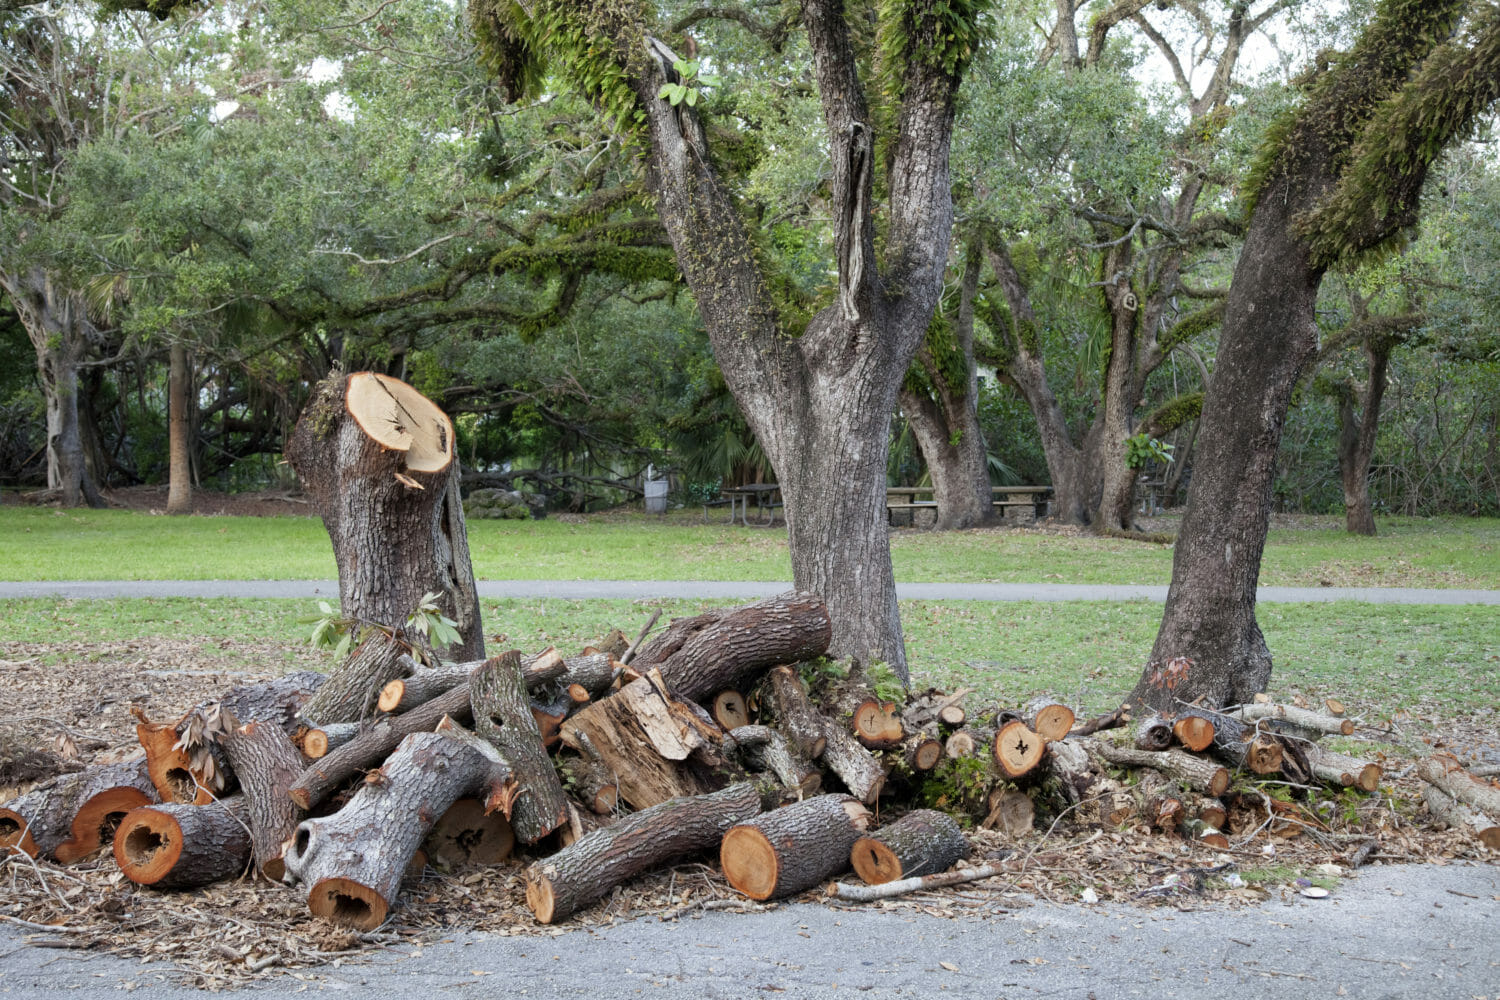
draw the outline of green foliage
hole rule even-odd
[[[680,60],[674,60],[673,68],[678,75],[678,82],[668,82],[659,89],[658,98],[668,100],[673,107],[685,102],[689,107],[695,107],[702,96],[701,88],[720,86],[720,77],[709,74],[700,74],[701,66],[697,60]]]
[[[1170,463],[1174,460],[1172,454],[1174,446],[1144,433],[1137,433],[1126,440],[1126,463],[1129,468],[1140,469],[1154,462]]]
[[[459,642],[463,639],[456,627],[456,621],[446,616],[438,605],[441,595],[431,591],[424,593],[417,606],[411,611],[406,620],[406,626],[423,636],[432,647],[443,648]]]
[[[883,90],[897,101],[902,97],[907,67],[914,62],[943,73],[953,80],[960,79],[990,34],[985,21],[991,0],[878,0],[879,30],[878,40]]]

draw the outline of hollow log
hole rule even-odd
[[[1153,714],[1141,720],[1136,724],[1133,736],[1133,745],[1137,750],[1148,751],[1164,751],[1172,745],[1173,735],[1172,720],[1161,715]]]
[[[741,726],[748,725],[750,721],[747,707],[744,697],[736,690],[726,689],[715,695],[710,713],[715,721],[726,733]]]
[[[1493,781],[1479,778],[1467,772],[1455,758],[1446,754],[1435,754],[1418,760],[1415,773],[1423,780],[1441,789],[1451,797],[1488,816],[1500,819],[1500,785]]]
[[[174,724],[150,722],[136,709],[139,722],[136,728],[137,738],[144,751],[149,774],[161,802],[203,805],[213,801],[215,792],[221,790],[226,776],[214,763],[211,756],[198,760],[178,745],[179,738]]]
[[[739,688],[742,682],[773,666],[816,658],[827,652],[833,631],[827,607],[818,595],[795,591],[739,608],[711,611],[695,617],[674,619],[666,631],[638,652],[631,666],[643,675],[650,666],[658,668],[667,685],[680,699],[701,701],[726,688]]]
[[[857,840],[851,852],[851,863],[858,876],[870,885],[945,871],[968,853],[967,842],[956,821],[946,813],[920,809],[908,813],[899,820]]]
[[[869,824],[870,815],[863,805],[847,796],[830,794],[788,805],[732,827],[725,835],[720,849],[721,866],[731,886],[752,899],[763,900],[796,894],[848,868],[852,846]]]
[[[1197,791],[1216,797],[1220,796],[1228,789],[1229,771],[1213,761],[1177,750],[1153,752],[1115,745],[1105,740],[1091,738],[1077,741],[1089,752],[1110,763],[1127,766],[1151,768]]]
[[[478,659],[484,652],[480,614],[461,503],[452,423],[438,407],[404,382],[375,373],[337,371],[318,385],[287,442],[286,455],[308,492],[329,533],[339,573],[341,613],[346,618],[400,627],[429,591],[438,594],[441,611],[455,621],[461,640],[444,653],[455,660]]]
[[[1046,749],[1046,741],[1019,719],[1006,722],[997,732],[992,747],[992,757],[1002,774],[1011,779],[1019,778],[1031,772],[1041,763]]]
[[[136,808],[122,819],[113,839],[113,856],[122,873],[135,883],[163,889],[195,888],[240,875],[252,861],[251,835],[247,828],[244,798],[238,796],[201,806],[181,803],[170,803]]]
[[[1500,851],[1500,822],[1466,803],[1458,800],[1441,787],[1424,781],[1422,785],[1422,799],[1430,815],[1452,829],[1466,832],[1491,850]]]
[[[468,685],[446,692],[410,712],[380,720],[337,749],[308,766],[288,791],[295,804],[309,811],[360,770],[376,765],[399,746],[408,735],[431,732],[446,715],[462,723],[472,718]]]
[[[107,843],[123,814],[139,806],[156,802],[158,798],[148,775],[144,758],[139,757],[123,762],[90,766],[79,772],[58,776],[0,806],[0,857],[15,849],[32,857],[56,857],[61,863],[72,863]]]
[[[671,799],[630,815],[612,825],[589,833],[552,857],[534,863],[527,871],[526,902],[540,923],[549,924],[565,918],[609,893],[614,887],[638,875],[660,867],[682,857],[708,850],[721,841],[730,828],[759,814],[761,801],[753,785],[740,783],[711,794]]]
[[[1355,787],[1367,794],[1377,791],[1383,772],[1382,767],[1378,764],[1331,751],[1315,745],[1308,748],[1307,755],[1314,774],[1320,780],[1345,787]]]
[[[476,732],[497,748],[512,770],[517,786],[515,804],[509,819],[516,836],[522,843],[533,844],[567,821],[566,797],[532,716],[521,670],[520,653],[513,650],[491,659],[475,672],[469,683],[472,712]]]
[[[378,770],[371,773],[350,801],[335,814],[301,822],[284,857],[287,875],[307,886],[309,912],[326,920],[368,931],[380,925],[396,900],[403,873],[435,822],[460,798],[478,792],[488,798],[493,787],[509,785],[510,773],[494,769],[490,760],[467,744],[435,732],[408,735]]]
[[[459,798],[447,809],[429,833],[422,847],[427,856],[427,863],[445,871],[452,871],[468,865],[496,865],[509,857],[516,842],[510,823],[501,812],[487,812],[483,801],[473,798]]]
[[[776,722],[776,728],[796,754],[808,760],[814,760],[821,756],[827,744],[825,721],[809,701],[801,680],[795,668],[788,666],[778,666],[767,672],[763,687],[762,706],[769,709]]]
[[[230,730],[223,738],[223,746],[239,779],[252,839],[253,854],[258,870],[268,880],[280,881],[285,870],[281,855],[304,815],[287,793],[303,770],[303,759],[281,727],[265,722],[250,722]]]

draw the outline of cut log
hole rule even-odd
[[[1259,731],[1226,716],[1216,723],[1213,748],[1215,753],[1238,770],[1247,770],[1257,774],[1272,774],[1280,769],[1284,754],[1283,744],[1271,733]]]
[[[307,902],[311,913],[328,921],[369,931],[381,925],[396,900],[403,873],[434,824],[460,798],[477,792],[488,799],[493,788],[507,786],[511,776],[502,769],[497,773],[490,760],[470,746],[441,733],[420,733],[407,736],[379,770],[371,773],[354,797],[337,813],[301,823],[284,857],[287,874],[308,887]]]
[[[139,807],[123,817],[113,840],[114,859],[123,874],[135,883],[163,889],[192,889],[241,875],[252,860],[251,834],[246,826],[245,801],[239,796],[202,806],[174,803]]]
[[[728,733],[723,745],[724,751],[737,753],[747,768],[754,771],[769,772],[774,775],[781,786],[792,792],[794,799],[811,797],[821,791],[822,775],[807,759],[799,754],[779,731],[768,726],[748,725]]]
[[[967,713],[963,706],[958,704],[949,704],[938,709],[937,720],[941,725],[951,728],[957,728],[963,726],[967,720]]]
[[[509,857],[516,842],[510,823],[501,812],[486,812],[484,802],[474,798],[460,798],[451,805],[433,827],[423,844],[429,864],[445,871],[453,871],[469,865],[496,865]]]
[[[732,888],[755,900],[764,900],[796,894],[848,868],[852,846],[869,824],[870,814],[860,803],[844,795],[823,795],[780,808],[731,828],[725,835],[720,849],[721,866]]]
[[[518,787],[509,763],[492,744],[475,733],[465,728],[453,718],[445,716],[436,726],[434,731],[440,733],[472,750],[488,762],[488,769],[482,780],[482,786],[476,794],[481,794],[481,802],[486,813],[499,812],[508,822],[511,814]]]
[[[1325,708],[1330,716],[1338,717],[1342,717],[1346,711],[1344,703],[1336,698],[1330,697],[1324,700]]]
[[[309,811],[360,770],[376,765],[395,749],[407,735],[431,732],[446,715],[461,722],[472,719],[468,685],[449,691],[405,714],[380,720],[331,753],[309,765],[289,791],[294,803]]]
[[[1307,709],[1288,705],[1268,704],[1252,704],[1227,710],[1226,714],[1243,722],[1254,723],[1269,720],[1275,724],[1275,730],[1314,741],[1322,735],[1352,735],[1355,729],[1354,720],[1321,714]]]
[[[457,661],[480,658],[484,651],[480,614],[459,493],[458,463],[454,460],[452,423],[439,408],[409,385],[387,376],[364,371],[350,375],[337,371],[319,384],[287,441],[286,454],[328,530],[338,568],[342,617],[400,627],[428,592],[438,594],[440,611],[455,621],[461,640],[444,653]]]
[[[992,757],[1002,774],[1011,779],[1019,778],[1031,772],[1042,762],[1047,742],[1021,720],[1013,720],[1004,724],[997,732],[992,748]]]
[[[471,678],[469,688],[475,731],[497,748],[512,770],[517,786],[517,794],[510,820],[516,836],[522,843],[533,844],[567,821],[566,797],[532,716],[522,675],[520,652],[513,650],[488,660]]]
[[[385,685],[393,679],[410,676],[417,668],[411,656],[411,646],[380,628],[365,628],[360,642],[302,708],[300,718],[309,726],[362,721],[370,717],[375,711]]]
[[[630,648],[631,644],[627,636],[620,629],[613,629],[606,636],[584,648],[584,655],[602,654],[613,660],[619,660]]]
[[[589,833],[559,853],[532,865],[527,872],[526,902],[540,923],[549,924],[567,917],[609,893],[616,886],[636,876],[687,856],[711,849],[733,827],[759,814],[759,796],[751,784],[741,783],[712,794],[668,800],[624,818],[611,826]]]
[[[1140,813],[1152,829],[1165,832],[1175,832],[1186,816],[1185,806],[1176,788],[1164,775],[1156,771],[1146,771],[1135,788],[1141,803]]]
[[[146,770],[144,758],[135,758],[124,762],[91,766],[79,772],[58,776],[0,806],[0,858],[15,850],[33,857],[55,857],[63,863],[72,863],[106,843],[124,812],[158,800]]]
[[[581,737],[586,737],[596,749],[605,766],[617,778],[619,797],[634,809],[644,809],[672,798],[699,795],[714,789],[684,762],[704,741],[697,731],[677,721],[648,677],[642,677],[627,684],[614,695],[588,705],[568,719],[560,731],[563,744],[581,751]]]
[[[1384,770],[1378,764],[1334,752],[1315,745],[1308,748],[1307,755],[1314,774],[1320,780],[1345,787],[1355,787],[1366,793],[1374,793],[1378,788]]]
[[[1027,704],[1026,714],[1031,720],[1030,728],[1048,742],[1065,739],[1073,727],[1076,718],[1075,714],[1068,706],[1042,699]]]
[[[875,755],[864,747],[850,731],[835,722],[828,721],[824,729],[827,742],[820,760],[826,767],[837,775],[851,794],[862,803],[870,805],[875,803],[884,787],[886,772]]]
[[[1228,813],[1222,801],[1214,797],[1205,797],[1200,800],[1197,813],[1197,817],[1207,826],[1219,831],[1225,830],[1227,825]]]
[[[919,774],[932,771],[944,757],[944,744],[932,736],[924,733],[917,733],[908,737],[899,752],[899,757],[903,765],[913,773]]]
[[[639,652],[631,666],[643,675],[648,668],[657,666],[670,689],[680,698],[697,702],[727,688],[739,688],[742,682],[773,666],[816,658],[826,653],[832,637],[831,619],[822,598],[807,592],[792,592],[739,608],[712,611],[692,618],[674,619],[666,631]]]
[[[1084,748],[1071,738],[1047,743],[1047,752],[1043,764],[1050,782],[1070,805],[1079,803],[1089,796],[1096,777],[1090,757]]]
[[[1451,829],[1465,832],[1491,850],[1500,851],[1500,823],[1469,805],[1456,799],[1441,787],[1424,781],[1422,785],[1422,798],[1430,815]]]
[[[326,726],[302,730],[299,737],[294,741],[300,748],[302,754],[310,760],[317,760],[354,739],[364,728],[361,723],[333,723]]]
[[[749,715],[744,697],[737,690],[727,689],[714,696],[711,713],[716,723],[726,732],[750,724]]]
[[[1144,751],[1162,751],[1171,747],[1174,734],[1172,720],[1163,716],[1153,714],[1139,721],[1135,726],[1133,744],[1136,749]]]
[[[776,722],[776,728],[795,752],[807,760],[814,760],[822,755],[827,744],[825,720],[814,708],[809,700],[796,669],[789,666],[777,666],[767,673],[763,689],[762,706],[769,709]]]
[[[970,727],[950,733],[944,743],[944,754],[951,759],[958,759],[976,756],[986,751],[993,741],[993,734],[985,734]]]
[[[857,874],[868,884],[877,884],[945,871],[968,853],[967,842],[956,821],[948,814],[920,808],[908,813],[899,820],[857,840],[851,852],[851,864]]]
[[[1034,826],[1035,808],[1032,800],[1027,794],[1015,789],[1001,786],[992,790],[988,798],[989,812],[981,824],[982,829],[997,830],[1013,838],[1019,838],[1030,832]]]
[[[1221,796],[1229,787],[1229,775],[1227,769],[1210,760],[1178,750],[1168,750],[1159,752],[1143,751],[1117,745],[1101,739],[1077,740],[1085,749],[1110,763],[1135,767],[1149,767],[1197,791],[1216,797]]]
[[[612,814],[618,805],[618,781],[586,733],[579,733],[577,741],[581,756],[560,764],[576,797],[593,813],[601,815]]]
[[[905,738],[905,731],[896,704],[871,698],[863,701],[856,707],[851,720],[853,733],[861,744],[871,750],[887,750],[900,746]]]
[[[1493,781],[1478,778],[1467,772],[1455,758],[1446,754],[1435,754],[1417,761],[1416,774],[1423,780],[1441,789],[1451,797],[1490,817],[1500,818],[1500,786]]]
[[[1213,742],[1215,727],[1211,720],[1203,716],[1191,714],[1182,714],[1172,723],[1172,734],[1176,741],[1190,751],[1201,752],[1209,748]]]
[[[973,692],[973,688],[964,688],[950,694],[946,694],[936,689],[930,689],[922,694],[909,697],[906,704],[901,710],[900,720],[904,731],[908,733],[927,730],[937,726],[947,729],[955,729],[964,725],[968,715],[962,705],[963,698]]]
[[[382,687],[376,706],[379,711],[394,714],[399,714],[466,683],[472,670],[479,664],[459,664],[450,667],[430,668],[414,671],[408,676],[392,679]]]
[[[281,727],[265,722],[251,722],[228,731],[222,741],[230,762],[239,778],[252,840],[253,855],[259,872],[269,880],[280,881],[285,870],[281,855],[304,815],[287,793],[303,770],[302,758]]]

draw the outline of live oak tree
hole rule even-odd
[[[714,17],[713,9],[696,11],[674,26],[651,4],[474,1],[470,12],[495,71],[521,89],[539,82],[544,64],[590,97],[639,150],[653,197],[728,384],[776,471],[785,500],[796,585],[826,597],[834,622],[834,653],[879,656],[905,675],[905,657],[886,535],[884,489],[889,420],[903,376],[931,317],[939,295],[952,221],[948,166],[955,93],[979,39],[980,3],[905,2],[868,6],[806,0],[795,13],[805,33],[828,142],[827,203],[838,270],[831,301],[803,314],[778,294],[778,280],[719,165],[735,138],[734,122],[705,113],[697,71],[678,56],[689,42],[682,32]],[[884,84],[877,104],[867,91],[868,67],[874,63]],[[779,43],[776,30],[740,9],[735,16]],[[871,26],[880,37],[879,52],[872,51]]]
[[[1208,704],[1247,701],[1267,685],[1273,661],[1255,617],[1256,585],[1270,516],[1275,459],[1291,391],[1318,348],[1314,311],[1318,291],[1328,267],[1386,244],[1415,222],[1421,188],[1432,162],[1500,96],[1500,6],[1456,0],[1384,0],[1354,46],[1317,74],[1302,105],[1275,127],[1248,182],[1251,210],[1247,234],[1227,300],[1215,376],[1208,390],[1188,506],[1174,552],[1173,574],[1162,623],[1150,659],[1128,701],[1163,708],[1202,698]]]

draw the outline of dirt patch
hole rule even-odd
[[[280,490],[267,490],[238,493],[194,490],[192,513],[201,516],[247,516],[264,517],[287,516],[311,516],[315,514],[308,499],[298,491]],[[155,514],[165,514],[168,491],[167,486],[137,486],[101,491],[109,507]],[[54,491],[13,494],[20,503],[35,506],[60,506]]]

